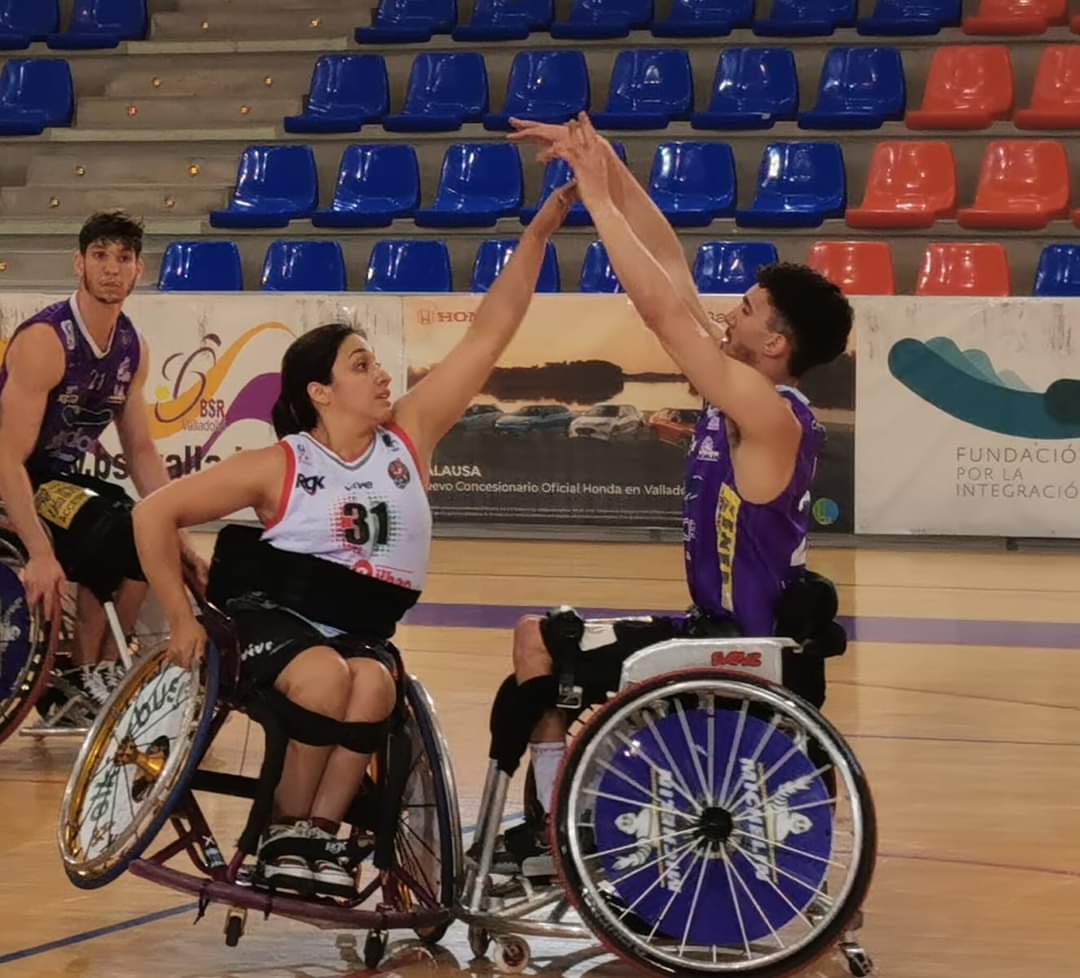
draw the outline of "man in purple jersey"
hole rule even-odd
[[[79,472],[85,454],[93,453],[105,428],[115,423],[134,483],[143,497],[169,481],[167,470],[151,438],[143,392],[148,366],[147,346],[121,308],[142,275],[142,225],[121,211],[94,214],[82,228],[74,264],[79,287],[70,298],[45,308],[17,328],[6,349],[0,373],[0,499],[28,555],[23,581],[29,605],[42,601],[48,619],[59,611],[60,592],[68,579],[79,584],[72,666],[64,679],[91,704],[101,704],[117,682],[116,649],[108,630],[103,601],[114,599],[123,628],[131,629],[147,590],[135,549],[130,511],[134,503],[120,487]],[[185,559],[201,575],[206,567],[189,549]],[[49,524],[47,536],[39,520]]]
[[[780,263],[759,270],[758,279],[717,330],[702,305],[681,245],[667,220],[584,114],[566,127],[517,121],[511,140],[538,142],[541,162],[560,157],[573,167],[581,200],[588,209],[619,280],[644,321],[705,401],[689,451],[684,486],[683,532],[687,579],[694,606],[688,615],[584,622],[571,612],[521,618],[514,631],[514,672],[501,687],[492,713],[492,758],[511,774],[524,751],[524,737],[504,736],[508,727],[527,725],[540,811],[506,833],[504,860],[513,866],[546,850],[545,820],[564,749],[567,711],[553,708],[559,693],[555,661],[571,642],[574,681],[582,690],[584,704],[600,702],[617,687],[624,659],[645,646],[681,635],[773,635],[782,597],[796,579],[804,578],[812,479],[824,433],[796,385],[807,369],[833,360],[846,349],[853,310],[839,289],[807,266]],[[810,698],[823,700],[824,674],[811,684]]]

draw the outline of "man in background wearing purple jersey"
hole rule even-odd
[[[797,387],[799,377],[811,367],[831,361],[845,351],[852,322],[852,309],[839,289],[807,266],[779,263],[759,270],[757,282],[716,328],[702,305],[680,242],[667,221],[610,146],[583,115],[566,127],[515,121],[511,140],[538,143],[541,162],[561,157],[573,167],[578,188],[619,279],[639,314],[705,401],[689,451],[684,486],[683,530],[687,580],[694,607],[688,615],[583,622],[571,614],[521,618],[514,630],[514,673],[501,687],[493,711],[493,758],[511,774],[524,750],[523,738],[501,736],[504,727],[528,725],[539,812],[506,833],[502,860],[513,867],[547,851],[546,814],[565,749],[566,711],[553,708],[558,692],[553,652],[569,627],[574,639],[574,682],[582,688],[584,704],[600,702],[618,685],[623,660],[640,648],[681,635],[773,635],[781,595],[805,570],[812,481],[824,433]],[[823,671],[818,685],[823,700]]]
[[[132,500],[120,487],[79,472],[84,456],[95,451],[104,429],[115,422],[134,485],[144,497],[170,480],[151,437],[143,392],[149,361],[147,346],[121,308],[142,275],[142,225],[121,211],[93,214],[82,228],[74,264],[79,287],[71,297],[42,310],[15,329],[0,368],[0,499],[29,556],[23,579],[29,606],[41,601],[48,619],[59,612],[61,590],[69,579],[78,584],[72,669],[62,677],[93,707],[102,703],[118,680],[115,643],[110,634],[102,602],[114,599],[123,628],[130,630],[147,591],[134,544],[131,516]],[[205,575],[205,566],[189,548],[185,557],[198,576]],[[48,523],[48,536],[38,519]]]

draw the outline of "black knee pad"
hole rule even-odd
[[[557,683],[554,676],[535,677],[519,685],[514,675],[510,675],[499,688],[492,707],[490,721],[491,743],[489,755],[506,774],[513,775],[526,751],[532,731],[546,712],[556,706]]]

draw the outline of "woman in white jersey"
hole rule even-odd
[[[169,618],[171,661],[186,666],[203,654],[207,638],[186,597],[181,571],[179,530],[252,507],[262,525],[269,562],[322,560],[335,565],[336,582],[343,567],[355,572],[348,601],[325,602],[326,614],[319,614],[317,595],[300,610],[265,600],[228,608],[240,638],[241,681],[245,689],[271,691],[293,706],[357,730],[385,721],[395,708],[395,684],[378,646],[422,590],[429,557],[431,520],[425,489],[433,449],[481,388],[527,312],[549,237],[559,228],[576,195],[570,186],[553,195],[521,237],[512,259],[480,304],[469,332],[424,379],[396,401],[391,400],[390,380],[362,335],[339,323],[320,327],[299,337],[284,354],[281,393],[272,417],[280,441],[270,448],[240,452],[212,467],[176,481],[151,495],[134,509],[136,539],[145,574]],[[260,874],[274,888],[336,896],[352,895],[354,870],[335,843],[338,827],[362,783],[373,746],[361,736],[347,746],[317,746],[290,738],[274,802],[274,815],[259,851]],[[345,613],[349,628],[326,626]],[[294,575],[286,562],[279,577]]]

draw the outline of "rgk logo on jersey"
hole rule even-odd
[[[725,667],[743,667],[756,668],[762,666],[762,654],[758,652],[746,652],[742,650],[731,650],[726,652],[720,651],[713,653],[711,660],[712,666]]]
[[[297,473],[296,487],[301,489],[308,494],[313,496],[316,492],[325,488],[325,477],[321,475],[307,476]]]

